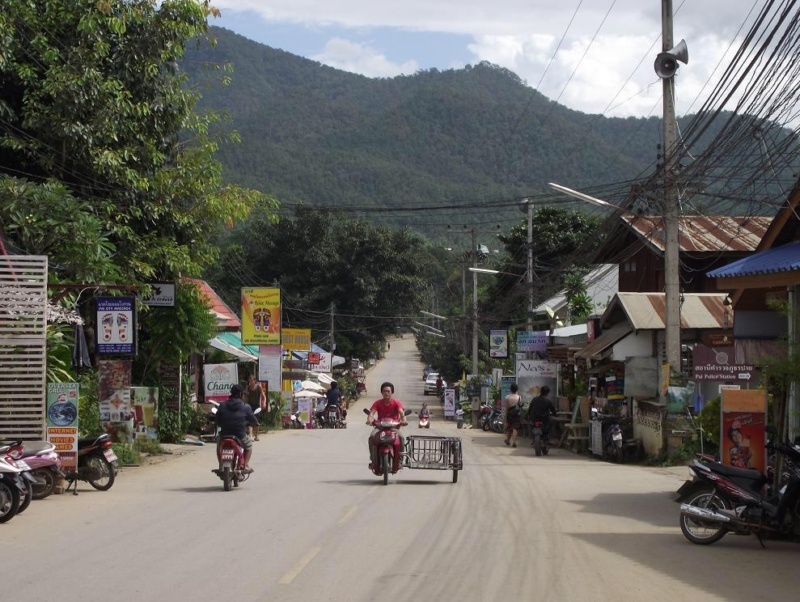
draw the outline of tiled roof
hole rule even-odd
[[[210,311],[216,315],[218,327],[224,330],[237,330],[241,328],[241,322],[238,317],[231,309],[204,280],[191,278],[184,278],[183,280],[196,285],[204,296],[208,299],[208,304]]]
[[[759,252],[707,273],[707,276],[714,278],[739,277],[772,274],[786,272],[800,272],[800,242],[793,243]]]

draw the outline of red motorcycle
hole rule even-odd
[[[383,477],[383,484],[387,486],[389,474],[396,474],[401,469],[401,458],[403,451],[400,444],[401,439],[398,430],[402,423],[396,420],[385,419],[380,421],[376,420],[371,424],[378,430],[370,439],[371,446],[374,451],[374,459],[370,467],[376,476]],[[411,415],[412,411],[406,409],[405,416]],[[370,411],[364,407],[364,412],[369,415]]]
[[[247,480],[252,472],[245,470],[244,455],[244,448],[241,441],[238,437],[230,436],[225,436],[220,439],[217,448],[217,453],[219,468],[211,470],[222,479],[224,491],[230,491],[232,486],[237,488],[240,482]]]
[[[224,436],[218,435],[217,455],[219,468],[211,470],[223,481],[223,491],[230,491],[232,487],[238,487],[240,483],[248,479],[253,470],[245,470],[244,449],[243,442],[237,437],[229,435]],[[212,402],[216,405],[211,409],[210,419],[215,420],[219,404]],[[260,413],[261,409],[257,408],[254,413]]]

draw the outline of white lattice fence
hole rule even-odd
[[[43,439],[45,419],[45,401],[47,282],[47,256],[16,256],[2,255],[0,259],[0,438]]]

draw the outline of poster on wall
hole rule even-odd
[[[259,348],[258,373],[258,381],[269,383],[269,388],[274,391],[280,390],[281,386],[282,360],[282,350],[280,345],[269,346],[262,344]]]
[[[241,340],[244,345],[281,345],[281,314],[280,289],[273,287],[260,287],[258,288],[242,288],[241,292],[242,314],[242,321]]]
[[[62,469],[69,471],[77,469],[78,422],[78,410],[79,388],[78,383],[47,383],[46,440],[55,445],[56,451],[62,459]]]
[[[721,462],[732,467],[765,471],[766,467],[765,445],[766,441],[766,417],[767,405],[766,392],[762,390],[739,390],[727,389],[722,391],[720,437],[720,452]]]
[[[98,361],[99,375],[99,418],[104,431],[117,443],[132,443],[132,426],[130,404],[130,394],[132,361],[128,359],[102,359]]]
[[[548,397],[555,403],[558,393],[557,384],[558,380],[559,364],[540,360],[518,360],[516,363],[516,376],[518,388],[518,392],[521,396],[524,403],[528,403],[534,397],[540,395],[541,387],[548,386],[550,390]]]
[[[225,363],[223,364],[208,364],[204,365],[204,399],[207,401],[214,401],[221,402],[229,398],[231,387],[238,382],[237,363]]]
[[[96,325],[95,350],[97,355],[135,355],[135,297],[99,297],[95,299],[96,305]]]
[[[444,418],[450,418],[454,417],[455,413],[455,389],[451,388],[446,388],[444,391]]]

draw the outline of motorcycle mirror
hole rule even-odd
[[[407,416],[411,414],[412,412],[413,414],[412,410],[405,410],[405,416]]]
[[[363,408],[363,412],[368,415],[370,414],[369,410],[367,408]]]

